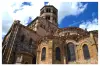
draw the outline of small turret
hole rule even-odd
[[[57,22],[58,18],[57,20],[58,14],[57,15],[58,11],[54,6],[51,5],[47,5],[45,6],[42,8],[41,8],[40,12],[40,16],[46,19],[47,20],[48,20],[55,25],[57,25]]]

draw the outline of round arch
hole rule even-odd
[[[82,47],[83,51],[84,59],[87,59],[85,60],[90,59],[90,55],[88,47],[87,43],[86,45],[85,43]]]
[[[55,54],[56,60],[59,60],[60,62],[61,58],[61,51],[59,47],[56,47],[55,50]]]
[[[65,46],[65,50],[64,48],[65,51],[66,59],[68,62],[73,61],[77,60],[76,59],[75,48],[75,44],[71,42],[67,43]]]
[[[46,58],[46,47],[43,47],[42,50],[41,56],[41,60],[45,60]]]

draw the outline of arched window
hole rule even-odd
[[[85,43],[83,46],[83,51],[84,57],[85,59],[89,59],[90,57],[88,47]]]
[[[47,7],[46,12],[48,12],[48,8]]]
[[[42,49],[41,60],[45,60],[46,56],[46,48],[45,47]]]
[[[23,34],[21,37],[21,42],[23,42],[25,37]]]
[[[59,47],[56,47],[56,60],[60,60],[59,61],[61,60],[60,49]]]
[[[68,58],[66,59],[69,61],[75,61],[76,60],[75,49],[75,45],[72,43],[68,43],[67,46],[67,50],[66,54]]]

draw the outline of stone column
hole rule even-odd
[[[77,44],[75,50],[76,62],[79,61],[79,48]]]
[[[97,59],[98,57],[97,48],[96,50],[96,46],[97,45],[93,44],[89,47],[90,53],[90,58],[93,59]]]
[[[52,49],[53,43],[53,41],[51,39],[49,42],[48,49],[49,47],[48,52],[48,63],[51,64],[52,64],[52,51],[53,47]]]
[[[40,58],[41,60],[40,55],[40,51],[38,49],[37,53],[36,64],[39,64]]]
[[[96,42],[94,38],[93,33],[90,33],[90,37],[91,41],[92,41],[90,46],[89,47],[90,54],[91,62],[92,63],[97,63],[98,59],[98,53],[97,49]]]
[[[82,47],[79,47],[78,54],[79,54],[78,59],[79,57],[78,62],[81,63],[85,63],[83,62],[84,60],[84,56]]]

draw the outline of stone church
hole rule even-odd
[[[8,32],[4,38],[2,44],[2,64],[97,64],[98,62],[98,31],[94,30],[95,31],[90,31],[84,30],[80,28],[76,27],[73,27],[59,28],[57,23],[58,19],[58,10],[52,5],[46,5],[40,9],[40,16],[37,17],[26,26],[22,25],[19,20],[15,20],[12,25]]]

